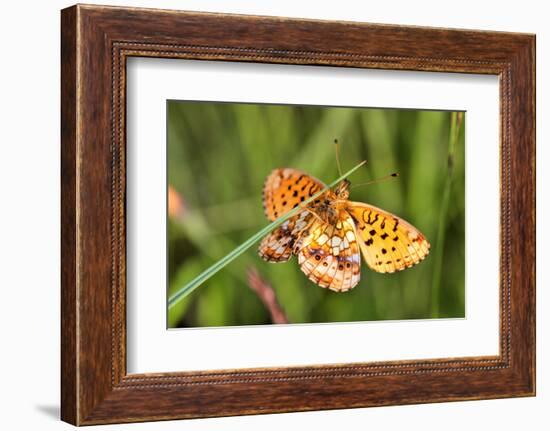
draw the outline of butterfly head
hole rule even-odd
[[[334,190],[335,195],[336,194],[337,198],[343,200],[347,200],[349,197],[349,191],[351,183],[348,179],[344,179],[338,184]]]

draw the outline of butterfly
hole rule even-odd
[[[380,273],[391,273],[409,268],[423,260],[429,252],[430,244],[419,230],[404,220],[386,211],[368,204],[349,200],[351,182],[345,178],[333,189],[327,190],[263,239],[258,250],[259,255],[268,262],[286,262],[295,254],[301,269],[311,281],[324,288],[339,292],[347,291],[356,286],[360,280],[361,254],[369,268]],[[326,187],[321,181],[299,170],[290,168],[280,168],[272,171],[265,181],[263,189],[263,205],[265,214],[272,222]]]

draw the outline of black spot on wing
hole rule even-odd
[[[398,223],[399,225],[399,220],[396,218],[393,219],[395,224],[394,223],[393,232],[397,231]]]

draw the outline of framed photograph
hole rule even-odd
[[[62,185],[62,420],[80,425],[528,396],[535,395],[535,35],[80,5],[62,10]]]

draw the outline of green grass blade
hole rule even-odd
[[[449,137],[448,158],[448,168],[446,176],[440,210],[435,250],[431,295],[431,317],[435,318],[439,317],[440,301],[441,279],[445,240],[445,233],[447,226],[446,222],[449,206],[453,177],[455,152],[455,148],[458,140],[464,112],[452,112],[451,117]]]
[[[259,231],[241,244],[224,257],[215,263],[190,282],[169,297],[168,302],[168,308],[170,309],[175,306],[178,302],[188,295],[203,283],[228,264],[243,253],[262,238],[287,220],[295,215],[311,202],[354,172],[366,163],[363,161],[334,181],[305,201],[299,206],[293,209]]]

